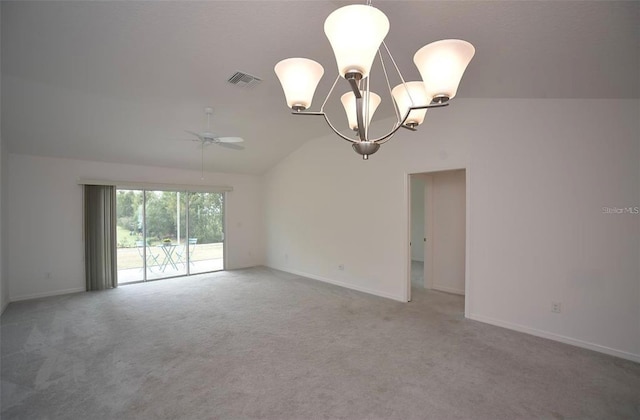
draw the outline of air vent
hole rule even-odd
[[[234,85],[245,88],[251,88],[259,84],[262,80],[255,76],[245,73],[241,72],[237,72],[231,76],[228,80],[228,82]]]

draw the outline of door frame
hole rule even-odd
[[[228,250],[227,243],[227,233],[228,229],[227,222],[227,214],[228,192],[223,192],[222,195],[223,202],[222,211],[223,211],[222,220],[223,233],[222,237],[223,249],[223,267],[221,271],[227,271],[227,254]]]
[[[424,241],[423,258],[424,263],[423,272],[423,284],[426,289],[433,289],[433,240],[427,236],[427,232],[430,232],[429,236],[433,236],[433,177],[429,176],[424,178],[424,198],[423,202],[424,208],[424,230],[423,235],[425,239]]]
[[[405,255],[405,279],[404,283],[405,301],[410,303],[411,299],[411,175],[428,174],[453,170],[465,169],[465,203],[466,207],[465,212],[465,280],[465,317],[469,318],[471,313],[472,291],[471,284],[472,280],[471,275],[471,238],[472,234],[471,223],[471,175],[470,164],[432,168],[427,168],[423,170],[415,170],[404,172],[404,192],[405,198],[404,202],[406,221],[406,228],[403,236],[404,242],[403,248]]]

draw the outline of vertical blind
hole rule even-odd
[[[107,185],[84,185],[84,199],[85,267],[86,287],[87,291],[96,290],[102,290],[117,287],[116,242],[116,187]]]

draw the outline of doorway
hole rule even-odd
[[[412,292],[417,293],[432,290],[465,296],[466,302],[467,278],[467,244],[468,240],[467,217],[467,172],[465,168],[409,174],[409,233],[410,243],[408,257],[409,263],[407,293],[407,301],[411,300]]]

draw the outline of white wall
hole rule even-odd
[[[264,264],[264,231],[262,182],[257,176],[213,173],[205,173],[205,181],[201,181],[199,172],[165,168],[137,166],[9,154],[8,162],[9,172],[5,185],[8,189],[7,218],[7,244],[9,287],[10,300],[14,300],[85,290],[83,254],[82,209],[82,188],[78,183],[79,178],[197,185],[222,185],[231,186],[235,189],[227,194],[226,234],[227,258],[227,268],[231,269]],[[51,279],[45,279],[45,273],[51,273]]]
[[[6,155],[1,137],[0,138],[0,315],[9,303],[8,273],[5,255],[6,248],[4,244],[5,233],[7,224],[5,222],[5,213],[4,208],[6,204],[5,193],[6,189],[5,185],[7,177],[6,174],[7,170]]]
[[[4,197],[3,198],[5,189],[4,184],[6,179],[5,172],[5,158],[4,147],[2,142],[1,133],[0,136],[0,314],[3,312],[9,300],[8,297],[7,276],[5,275],[6,267],[4,255],[4,248],[3,244],[4,240],[4,215],[3,206],[5,202]],[[0,134],[1,132],[1,122],[0,124]]]
[[[411,259],[415,261],[424,261],[424,246],[425,224],[425,183],[423,178],[419,175],[412,175],[411,178],[411,248]]]
[[[8,272],[6,263],[7,259],[5,253],[6,249],[5,244],[6,228],[7,224],[5,222],[6,216],[5,207],[7,202],[6,197],[7,166],[7,157],[1,135],[1,120],[0,122],[0,315],[4,310],[9,302]]]
[[[427,121],[418,133],[401,132],[365,163],[344,142],[333,136],[310,141],[271,170],[267,178],[267,265],[400,300],[406,299],[408,247],[407,173],[467,167],[469,174],[469,237],[467,314],[472,318],[576,344],[640,361],[640,215],[603,215],[602,206],[640,206],[640,148],[640,100],[469,100],[455,99],[449,108],[429,111]],[[563,302],[563,313],[550,312],[552,300]],[[342,262],[345,271],[336,269]]]
[[[431,287],[436,290],[459,294],[465,294],[465,262],[466,230],[466,180],[466,174],[464,170],[438,172],[428,175],[431,181],[427,184],[432,190],[428,196],[430,201],[425,204],[427,211],[432,211],[431,231],[427,230],[427,240],[431,241],[433,256],[431,260]]]
[[[431,110],[432,121],[441,121],[449,133],[460,133],[451,137],[444,136],[438,127],[431,123],[415,136],[401,130],[395,138],[385,145],[367,161],[363,161],[345,142],[332,135],[308,142],[267,173],[266,198],[267,242],[267,262],[270,266],[324,280],[398,300],[406,300],[407,279],[409,211],[407,207],[407,174],[463,166],[468,162],[469,140],[464,132],[464,126],[457,121],[463,111],[463,107],[448,107],[452,110]],[[472,115],[471,125],[481,124],[482,120]],[[337,269],[340,264],[344,264],[344,271]],[[433,132],[432,136],[426,137],[425,132]],[[391,125],[386,120],[383,125]]]
[[[4,310],[9,301],[8,290],[8,281],[7,268],[5,263],[4,246],[4,226],[6,226],[4,222],[4,212],[3,208],[6,202],[4,198],[5,193],[6,168],[7,170],[6,159],[6,154],[4,150],[4,144],[2,140],[2,129],[1,106],[0,108],[0,315]],[[1,18],[2,5],[0,2],[0,22]],[[2,67],[0,57],[0,70]],[[0,98],[1,96],[1,85],[0,87]]]

